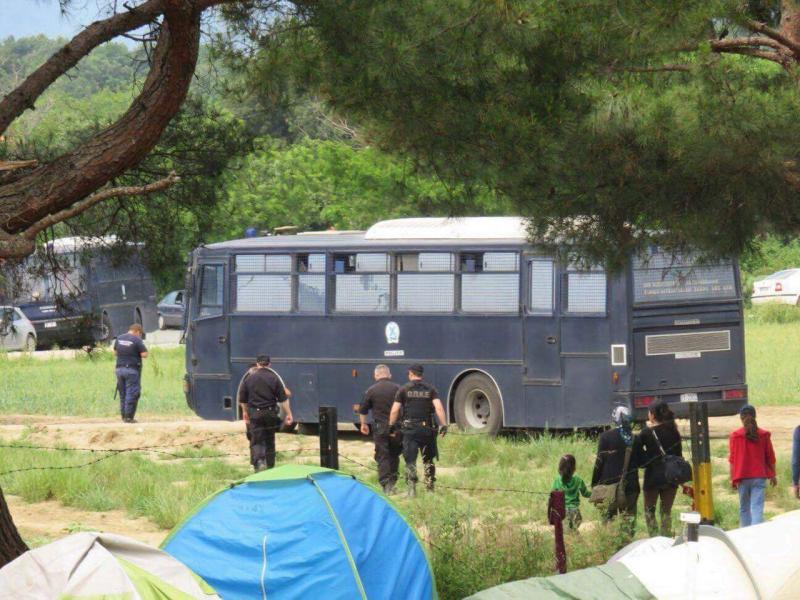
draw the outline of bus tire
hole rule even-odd
[[[297,433],[301,435],[312,436],[317,436],[319,432],[319,427],[317,423],[297,423]]]
[[[500,431],[503,422],[502,405],[499,392],[493,380],[485,374],[479,373],[473,373],[464,378],[458,385],[455,392],[454,405],[455,420],[458,427],[465,431],[495,435]]]

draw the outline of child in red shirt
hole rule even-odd
[[[775,470],[776,459],[771,441],[771,433],[757,427],[755,407],[746,404],[739,412],[743,427],[731,433],[729,440],[729,460],[731,468],[731,479],[733,487],[738,490],[740,502],[740,526],[745,527],[763,522],[764,494],[768,478],[772,486],[777,486]]]

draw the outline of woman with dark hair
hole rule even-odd
[[[640,440],[633,435],[631,427],[632,422],[630,409],[625,406],[618,406],[613,409],[611,417],[613,428],[601,434],[598,439],[598,450],[592,478],[592,487],[603,485],[610,485],[622,482],[625,499],[624,505],[615,502],[608,505],[603,516],[604,521],[609,521],[619,514],[626,520],[629,532],[632,536],[634,531],[637,503],[640,490],[638,475],[638,461],[640,454]]]
[[[648,530],[651,536],[657,535],[659,529],[656,516],[657,503],[660,499],[660,529],[661,535],[672,537],[672,508],[677,492],[677,485],[667,481],[664,455],[682,456],[682,439],[674,419],[674,414],[666,402],[658,402],[650,407],[648,413],[648,426],[644,427],[639,436],[641,441],[642,455],[639,464],[645,468],[643,488],[645,515]]]
[[[559,460],[558,471],[559,475],[555,478],[551,490],[564,492],[565,504],[567,514],[567,518],[570,529],[576,530],[580,525],[582,521],[582,516],[580,512],[580,496],[589,497],[590,495],[582,478],[575,474],[576,466],[576,460],[574,456],[570,454],[566,454]]]
[[[729,460],[731,467],[731,484],[739,492],[740,506],[740,526],[745,527],[763,522],[764,497],[767,479],[773,487],[777,485],[775,469],[776,460],[769,432],[758,427],[755,408],[749,404],[741,407],[740,416],[743,427],[733,432],[729,439]]]

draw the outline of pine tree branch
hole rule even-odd
[[[783,53],[764,50],[760,50],[756,48],[740,47],[734,47],[728,48],[719,49],[718,52],[723,53],[735,54],[759,58],[773,62],[780,65],[786,69],[788,69],[792,62],[792,58]]]
[[[48,216],[40,220],[35,224],[20,234],[23,238],[33,241],[38,233],[56,224],[79,215],[95,205],[106,200],[117,197],[125,197],[146,195],[169,188],[181,179],[174,171],[165,178],[149,184],[138,186],[123,186],[103,189],[74,204],[70,207]]]
[[[751,36],[747,37],[728,38],[717,40],[712,40],[711,43],[712,50],[721,51],[726,48],[741,47],[770,47],[777,51],[786,50],[786,46],[768,37],[760,36]]]
[[[0,161],[0,172],[9,171],[25,168],[34,167],[38,165],[38,160],[32,159],[34,160],[8,161]]]
[[[746,19],[744,22],[747,27],[752,30],[762,34],[778,42],[797,56],[800,56],[800,45],[789,38],[777,30],[772,28],[761,22],[750,19]]]

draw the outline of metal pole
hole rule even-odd
[[[704,524],[714,524],[714,509],[712,491],[712,480],[709,431],[708,420],[708,406],[704,403],[691,403],[689,407],[690,420],[693,473],[694,497],[696,509],[700,514]]]
[[[563,520],[566,516],[565,498],[563,491],[551,491],[548,501],[548,515],[550,524],[554,526],[555,556],[555,565],[558,573],[563,574],[567,572],[567,560],[563,528]]]
[[[338,420],[336,407],[328,406],[320,406],[319,411],[320,454],[320,466],[337,470],[339,469],[338,438]]]

